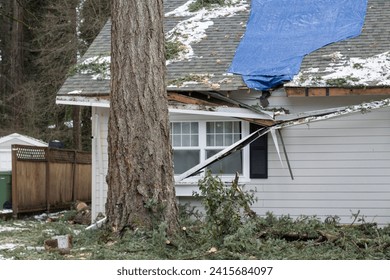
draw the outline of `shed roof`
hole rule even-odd
[[[38,146],[48,146],[48,144],[47,143],[43,141],[29,136],[23,135],[17,133],[13,133],[6,136],[1,137],[0,140],[0,147],[5,148],[5,147],[9,147],[13,144],[29,145]]]

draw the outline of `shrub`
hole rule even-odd
[[[255,216],[254,212],[250,210],[250,206],[255,201],[253,193],[243,192],[238,185],[238,174],[230,186],[226,186],[218,176],[212,176],[210,171],[208,171],[205,177],[199,181],[199,186],[200,194],[194,194],[198,197],[202,197],[202,203],[205,209],[205,229],[210,236],[217,240],[222,240],[224,236],[234,234],[239,229],[246,218]]]

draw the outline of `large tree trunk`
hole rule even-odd
[[[141,227],[149,227],[156,221],[166,221],[169,233],[175,231],[178,224],[176,199],[173,180],[173,169],[169,131],[168,108],[165,81],[165,54],[163,24],[163,0],[112,0],[112,37],[111,86],[108,149],[109,160],[107,181],[108,185],[108,197],[106,207],[106,211],[108,222],[114,232],[122,231],[126,227],[134,228]]]

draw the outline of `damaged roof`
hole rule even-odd
[[[247,88],[241,76],[227,73],[237,47],[244,33],[250,10],[250,0],[233,0],[232,5],[223,7],[217,6],[211,9],[194,12],[188,12],[188,4],[194,1],[180,0],[165,0],[164,4],[165,8],[165,22],[164,26],[167,41],[174,43],[180,42],[182,52],[167,61],[167,90],[175,92],[208,91],[220,92],[237,90]],[[300,73],[290,82],[284,85],[288,94],[290,89],[296,95],[309,95],[307,88],[325,89],[319,93],[314,90],[312,95],[329,95],[329,88],[372,88],[376,90],[370,93],[378,93],[377,88],[381,89],[390,86],[390,33],[387,29],[390,25],[390,0],[369,0],[365,23],[361,34],[357,37],[328,45],[306,56],[303,61]],[[103,102],[109,107],[110,79],[109,67],[110,61],[110,51],[111,23],[109,20],[81,60],[73,74],[67,79],[57,95],[57,103],[70,104],[74,101],[84,99],[90,104]]]
[[[285,87],[324,88],[377,88],[376,92],[380,94],[380,88],[390,87],[390,34],[389,30],[390,22],[390,1],[386,0],[369,0],[367,10],[365,21],[361,34],[357,37],[331,44],[326,46],[311,53],[304,58],[299,74],[295,76],[292,81],[284,85]]]

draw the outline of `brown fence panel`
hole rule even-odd
[[[46,166],[45,162],[22,162],[16,162],[16,172],[13,172],[12,177],[12,202],[14,213],[17,212],[21,213],[24,212],[44,210],[46,209],[46,189],[45,185],[46,177]]]
[[[19,213],[45,210],[50,211],[56,209],[67,209],[76,199],[91,202],[91,154],[85,152],[32,146],[12,145],[13,164],[12,177],[12,204],[14,216]]]
[[[65,208],[70,206],[70,204],[73,200],[73,163],[65,163],[49,162],[48,165],[47,191],[47,203],[49,210]]]
[[[90,186],[91,184],[92,172],[91,164],[77,164],[75,170],[74,192],[74,196],[75,200],[86,201],[84,202],[89,202],[91,201],[92,193],[92,188],[85,188],[84,186],[89,184]]]
[[[37,211],[46,209],[46,150],[40,147],[20,146],[12,145],[12,205],[14,214],[32,211]]]

